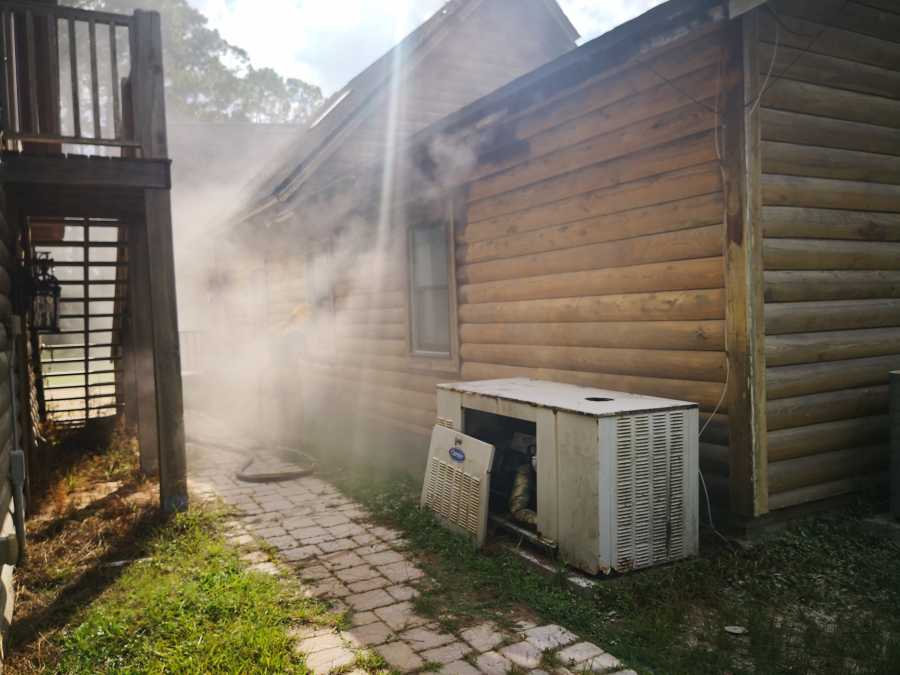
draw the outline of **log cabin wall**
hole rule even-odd
[[[306,362],[304,372],[312,383],[304,412],[313,422],[318,420],[328,433],[351,431],[366,439],[367,423],[373,421],[390,429],[409,433],[420,440],[421,458],[406,456],[407,471],[417,472],[424,468],[427,440],[436,419],[436,383],[459,380],[459,373],[450,361],[440,361],[409,355],[408,298],[406,287],[407,248],[405,223],[385,223],[379,236],[377,226],[371,226],[371,239],[350,244],[332,241],[318,244],[314,261],[306,260],[311,319],[306,331]],[[317,288],[317,277],[328,279],[335,278],[330,299]],[[347,419],[334,412],[350,409],[354,417],[364,421],[348,429]],[[310,267],[323,264],[336,268],[318,272]]]
[[[602,69],[578,86],[501,122],[497,136],[506,140],[480,162],[468,187],[467,219],[457,234],[461,379],[468,380],[524,376],[695,401],[708,416],[716,407],[725,386],[725,295],[722,254],[724,209],[720,167],[714,132],[724,50],[723,24],[709,24],[619,67]],[[728,501],[727,399],[702,439],[701,462],[709,486],[720,502]]]
[[[762,216],[764,239],[769,508],[775,510],[836,496],[883,481],[888,462],[887,372],[900,366],[900,2],[893,0],[842,1],[778,0],[759,13],[759,65],[762,79],[774,64],[761,106]]]

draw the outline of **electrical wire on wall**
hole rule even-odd
[[[845,0],[825,22],[820,29],[814,33],[804,33],[790,28],[770,4],[764,5],[773,18],[775,26],[772,56],[765,77],[757,95],[752,102],[745,102],[744,107],[752,115],[756,113],[765,94],[781,79],[785,78],[803,56],[810,52],[817,42],[834,23],[850,2]],[[722,69],[724,54],[724,48],[720,54],[714,106],[712,107],[697,99],[670,79],[660,73],[648,62],[642,63],[648,70],[679,94],[698,106],[714,114],[715,118],[713,128],[715,152],[722,181],[723,213],[723,223],[727,223],[728,186],[722,148],[724,141],[720,139],[720,133],[724,135],[726,124],[722,122],[719,110],[721,95]],[[794,35],[812,38],[779,74],[773,76],[780,46],[780,33],[782,29]],[[721,394],[715,406],[698,434],[698,443],[723,404],[727,394],[730,378],[730,351],[726,331],[724,348],[725,358],[725,374]],[[715,526],[712,514],[710,496],[702,471],[697,470],[705,497],[710,529],[728,545],[728,540]],[[723,261],[726,256],[727,238],[723,238]]]

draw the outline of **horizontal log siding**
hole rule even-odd
[[[481,159],[468,186],[466,224],[456,231],[461,375],[466,380],[524,376],[695,401],[709,414],[722,394],[725,375],[724,335],[723,208],[720,173],[713,134],[721,33],[707,28],[658,56],[644,55],[643,61],[587,82],[574,91],[500,121],[497,136],[508,141]],[[718,485],[727,474],[727,415],[714,418],[701,449],[703,470]]]
[[[408,306],[405,276],[407,261],[405,234],[396,227],[387,242],[371,242],[371,246],[359,246],[356,253],[341,251],[333,266],[346,274],[336,279],[333,304],[315,311],[308,325],[312,327],[302,365],[305,395],[312,397],[309,412],[334,410],[338,406],[352,410],[353,418],[363,425],[375,421],[422,437],[425,449],[436,415],[436,387],[438,383],[459,380],[456,370],[409,355],[407,314]]]
[[[864,2],[779,0],[772,3],[784,26],[777,26],[769,12],[761,13],[760,67],[764,78],[774,57],[773,77],[762,99],[762,178],[765,286],[770,509],[777,509],[839,495],[880,480],[887,466],[887,372],[900,367],[900,30],[900,2],[886,2],[881,10]]]

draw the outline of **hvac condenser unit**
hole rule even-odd
[[[471,535],[480,546],[487,536],[489,521],[556,550],[564,561],[590,573],[632,570],[695,555],[698,549],[698,407],[691,403],[543,381],[518,378],[437,385],[438,423],[433,432],[422,493],[422,505],[432,510],[448,526]]]

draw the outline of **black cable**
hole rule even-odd
[[[763,97],[779,80],[784,78],[803,56],[810,52],[817,42],[832,25],[849,3],[849,0],[845,0],[827,21],[823,22],[823,27],[814,37],[806,47],[800,50],[800,52],[781,73],[772,77],[771,81],[759,94],[755,101],[751,104],[754,108]],[[770,11],[775,12],[767,4],[766,6]]]

